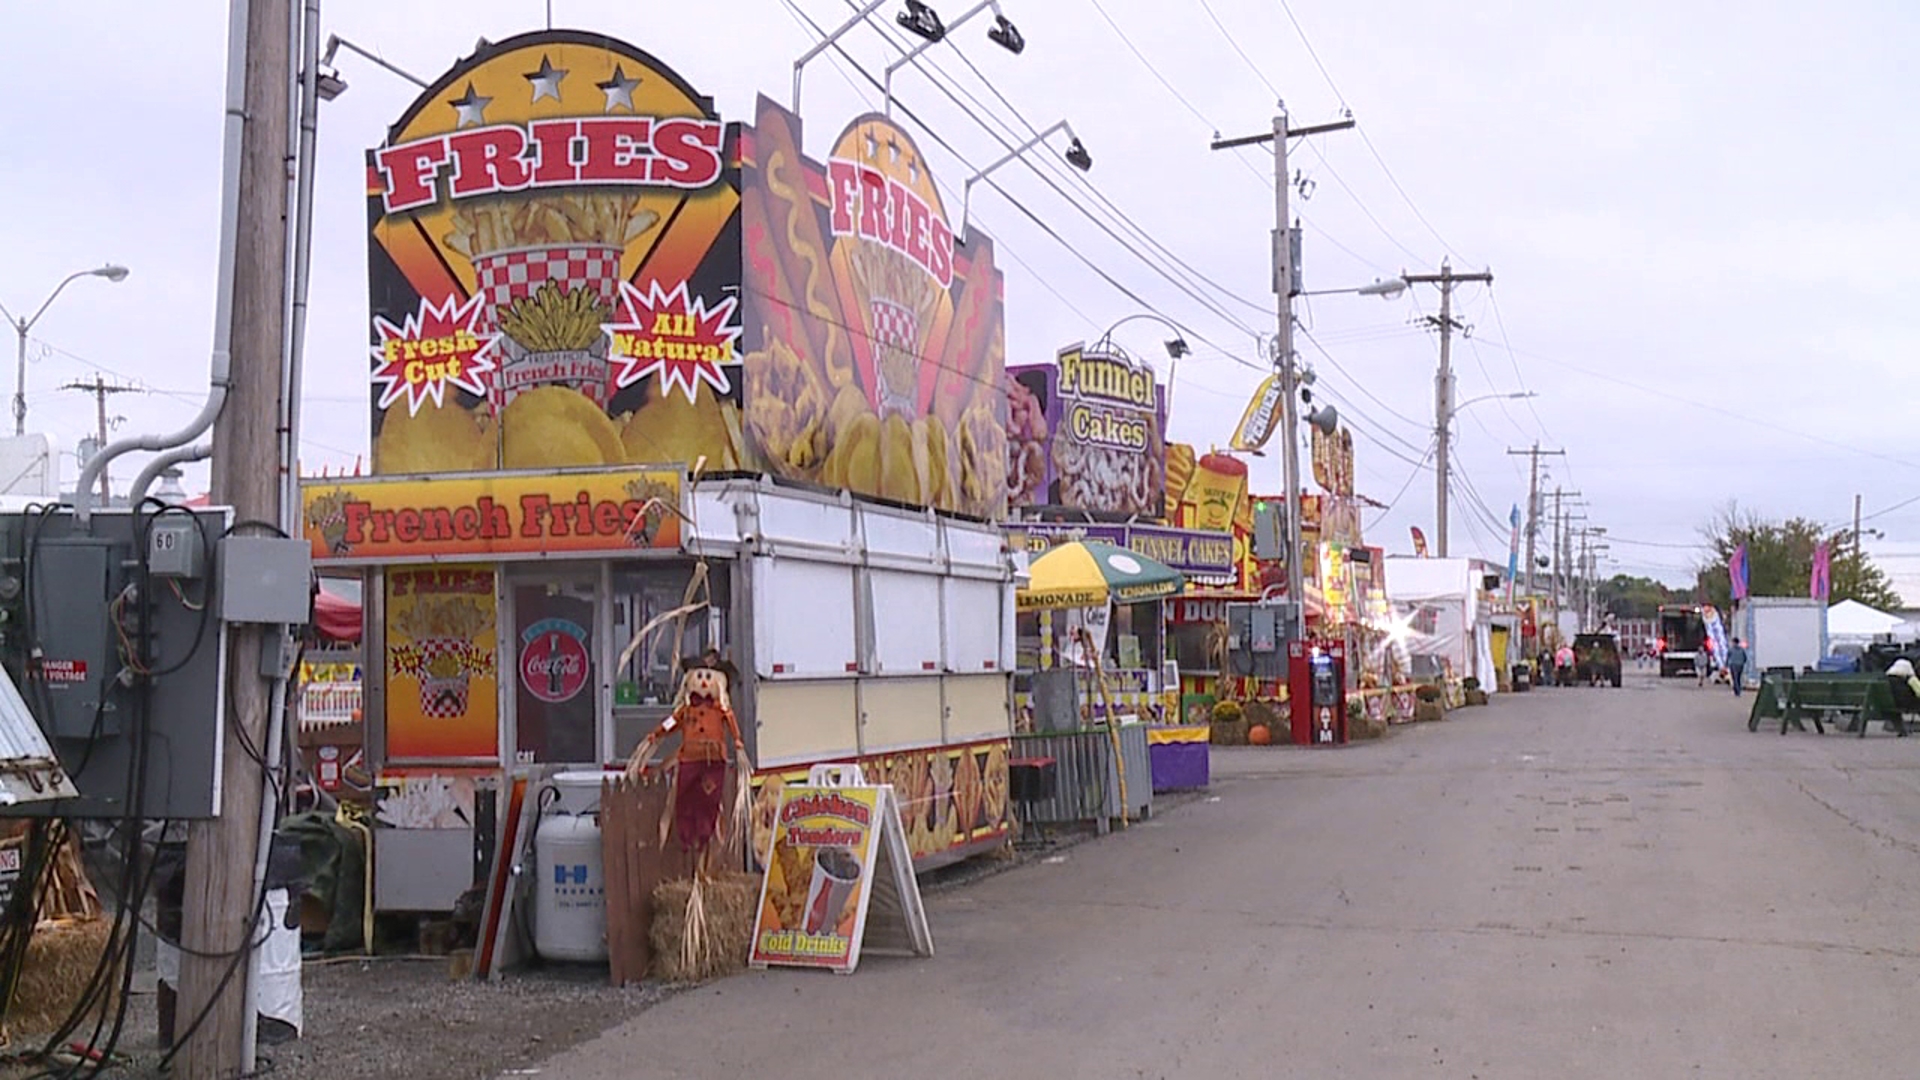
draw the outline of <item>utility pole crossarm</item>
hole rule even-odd
[[[1339,121],[1288,129],[1287,137],[1291,138],[1350,129],[1356,127],[1356,122],[1350,118]],[[1217,138],[1210,143],[1210,149],[1221,150],[1272,142],[1276,138],[1271,132],[1262,134],[1223,139]]]
[[[1287,598],[1292,607],[1290,637],[1304,639],[1306,621],[1300,520],[1302,499],[1299,466],[1297,375],[1293,346],[1292,300],[1299,291],[1293,266],[1289,202],[1291,183],[1287,162],[1289,142],[1293,137],[1347,129],[1356,126],[1351,118],[1326,124],[1291,129],[1283,106],[1273,118],[1271,132],[1233,139],[1215,139],[1211,145],[1214,150],[1271,142],[1274,168],[1275,226],[1272,236],[1273,283],[1277,301],[1274,358],[1282,412],[1279,434],[1283,440],[1283,468]]]

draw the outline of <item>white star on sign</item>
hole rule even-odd
[[[617,65],[610,80],[596,84],[606,97],[605,111],[610,112],[617,107],[624,107],[630,112],[634,111],[632,92],[642,84],[640,79],[627,77],[621,66]]]
[[[523,76],[532,84],[533,90],[532,102],[537,102],[544,96],[551,97],[558,102],[561,98],[559,86],[562,79],[568,74],[567,70],[554,68],[547,56],[543,55],[540,68],[537,72],[527,73]]]
[[[458,116],[456,127],[485,126],[484,109],[492,102],[492,98],[477,95],[473,84],[469,82],[462,98],[449,99],[448,103],[455,108]]]

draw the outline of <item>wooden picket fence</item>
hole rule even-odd
[[[610,977],[613,986],[623,986],[646,978],[654,965],[651,937],[654,891],[663,883],[692,875],[693,859],[671,835],[662,846],[660,821],[667,804],[672,780],[657,772],[639,781],[616,776],[603,782],[600,803]],[[737,869],[745,866],[745,837],[730,834],[714,856],[715,868]],[[743,778],[730,772],[724,805],[730,807],[737,785]]]

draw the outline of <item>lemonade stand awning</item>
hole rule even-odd
[[[1017,592],[1017,606],[1020,611],[1098,606],[1111,601],[1124,604],[1161,599],[1179,594],[1186,581],[1180,573],[1153,559],[1100,541],[1077,541],[1056,546],[1031,562],[1028,585]]]

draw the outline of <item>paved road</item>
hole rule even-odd
[[[1911,1021],[1920,955],[1912,929],[1920,896],[1920,738],[1748,734],[1742,707],[1725,692],[1630,673],[1626,688],[1537,690],[1341,751],[1241,750],[1217,754],[1213,796],[1071,852],[1063,862],[1031,865],[931,899],[938,958],[868,961],[854,977],[785,972],[743,975],[682,996],[546,1063],[543,1075],[591,1080],[635,1077],[1456,1077],[1465,1079],[1920,1076],[1920,1026]]]

